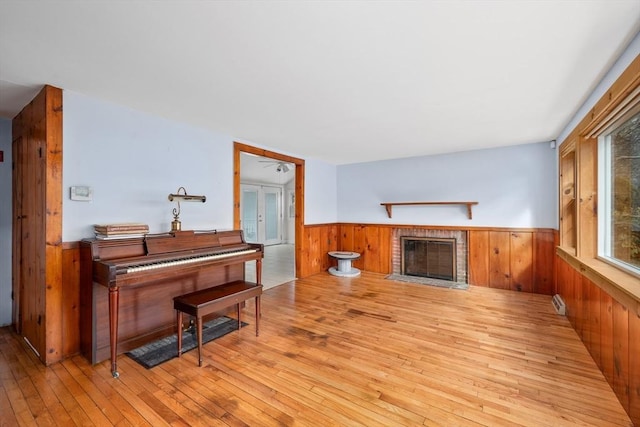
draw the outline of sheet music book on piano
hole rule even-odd
[[[94,225],[94,229],[95,233],[108,235],[113,234],[125,234],[140,233],[144,234],[149,232],[149,225],[142,223],[117,223],[115,224],[98,224]]]
[[[95,235],[96,239],[103,240],[129,239],[134,238],[141,238],[145,236],[146,235],[142,233],[138,234],[113,234],[109,235],[96,233]]]

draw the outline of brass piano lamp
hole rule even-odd
[[[169,194],[168,199],[170,201],[176,201],[177,205],[177,208],[173,208],[172,212],[175,219],[171,222],[171,232],[181,231],[181,223],[179,219],[180,209],[180,201],[195,201],[206,202],[206,196],[202,195],[189,195],[184,187],[179,187],[176,193]]]

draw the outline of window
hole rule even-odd
[[[599,203],[598,246],[600,258],[640,275],[640,104],[626,112],[599,136]]]

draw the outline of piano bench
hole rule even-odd
[[[208,315],[235,305],[237,313],[238,329],[241,329],[241,303],[251,298],[255,298],[255,326],[256,336],[259,336],[260,299],[262,292],[262,285],[240,280],[204,289],[183,295],[174,297],[174,308],[177,314],[178,337],[177,341],[179,358],[182,353],[182,334],[183,312],[196,318],[196,322],[198,346],[198,366],[202,366],[202,320],[204,316]]]

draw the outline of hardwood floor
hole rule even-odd
[[[467,292],[385,280],[383,275],[365,273],[359,278],[339,278],[324,273],[266,290],[262,300],[263,317],[260,337],[254,337],[252,326],[204,345],[202,368],[197,367],[197,350],[147,371],[126,356],[118,357],[120,379],[111,378],[108,361],[91,367],[80,355],[45,368],[24,344],[9,328],[0,328],[0,425],[145,425],[260,426],[283,425],[326,426],[460,425],[511,426],[630,426],[630,420],[566,318],[555,315],[549,297],[473,286]],[[253,304],[247,303],[245,320],[251,318]]]

